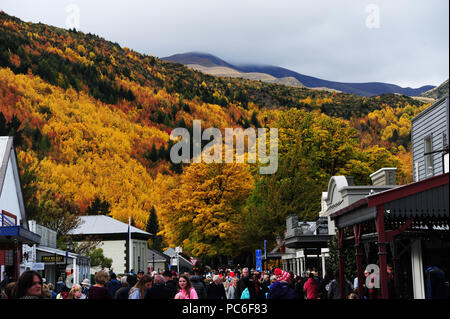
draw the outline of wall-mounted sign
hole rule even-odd
[[[43,263],[32,263],[31,270],[44,270],[45,268],[45,264]]]
[[[64,262],[65,260],[64,256],[61,256],[57,255],[57,256],[41,256],[41,262],[49,263],[53,262],[54,264],[55,260],[55,257],[56,257],[56,262]]]

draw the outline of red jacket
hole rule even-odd
[[[319,286],[315,279],[313,278],[309,278],[306,283],[305,283],[303,288],[304,292],[306,292],[307,299],[318,299],[319,291]]]

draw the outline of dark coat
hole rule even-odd
[[[222,300],[226,300],[226,294],[225,289],[222,283],[219,283],[218,285],[213,282],[214,283],[209,284],[207,290],[207,298],[209,299]]]
[[[249,278],[247,276],[246,278],[242,277],[242,279],[241,277],[237,283],[235,293],[235,299],[240,299],[241,297],[242,292],[247,288],[247,283]]]
[[[335,279],[330,282],[329,286],[328,295],[328,299],[341,299],[341,298],[340,293],[340,283]],[[351,291],[351,284],[347,281],[349,280],[345,280],[344,287],[345,296],[342,299],[347,299],[347,298]]]
[[[191,276],[190,280],[192,284],[192,285],[195,289],[199,299],[206,299],[207,297],[206,288],[202,278],[199,276],[193,275],[195,276]]]
[[[271,284],[270,287],[268,294],[267,299],[297,299],[297,295],[294,289],[290,288],[285,282],[278,282],[278,281]]]
[[[162,284],[154,284],[152,287],[146,290],[144,295],[144,299],[150,299],[169,300],[174,298],[174,297],[171,290],[164,285]]]
[[[112,299],[112,297],[109,293],[108,289],[106,287],[102,287],[92,286],[89,291],[88,299]]]
[[[111,296],[114,297],[116,293],[122,286],[118,280],[116,279],[112,279],[106,284],[106,288],[107,288]]]
[[[302,279],[296,282],[295,281],[294,290],[295,290],[297,294],[297,298],[300,299],[305,299],[304,293],[303,289],[305,281]]]
[[[58,294],[63,291],[66,287],[65,283],[61,281],[58,281],[56,284],[55,288],[55,292]]]
[[[178,291],[178,285],[175,280],[171,279],[167,281],[165,285],[168,289],[170,289],[173,295],[171,299],[173,299],[177,293]]]
[[[123,287],[116,291],[115,298],[116,299],[128,299],[130,289],[133,287],[129,286],[127,287]]]

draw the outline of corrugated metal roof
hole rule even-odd
[[[10,137],[6,136],[0,136],[0,194],[1,194],[5,176],[6,176],[6,172],[9,158],[9,152],[7,152],[8,144]]]
[[[82,221],[79,227],[69,232],[69,234],[74,235],[88,235],[107,234],[111,234],[128,233],[128,224],[112,218],[113,217],[102,215],[98,215],[94,216],[82,216],[80,217]],[[139,233],[148,235],[152,235],[149,233],[141,230],[135,227],[131,226],[131,233]]]
[[[0,160],[3,159],[6,149],[6,147],[9,137],[7,136],[0,136]],[[1,161],[0,164],[1,166]]]

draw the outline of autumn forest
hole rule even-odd
[[[28,217],[56,230],[62,239],[77,222],[77,215],[107,214],[126,223],[131,215],[134,225],[144,230],[149,229],[151,212],[156,212],[158,236],[158,249],[181,244],[187,254],[201,258],[221,256],[235,258],[261,247],[265,239],[273,249],[276,237],[284,232],[286,215],[297,214],[301,219],[314,221],[319,216],[321,195],[333,175],[353,176],[357,185],[370,184],[369,174],[383,167],[397,167],[399,183],[412,182],[412,167],[409,120],[429,105],[406,96],[391,94],[367,98],[356,95],[294,87],[236,78],[214,77],[128,49],[94,35],[40,24],[26,23],[5,13],[0,13],[0,134],[13,136],[20,167],[23,191]],[[175,164],[170,162],[170,133],[174,128],[183,127],[192,130],[192,121],[200,119],[203,127],[232,128],[262,127],[279,129],[279,156],[278,171],[272,175],[259,175],[258,164]]]

